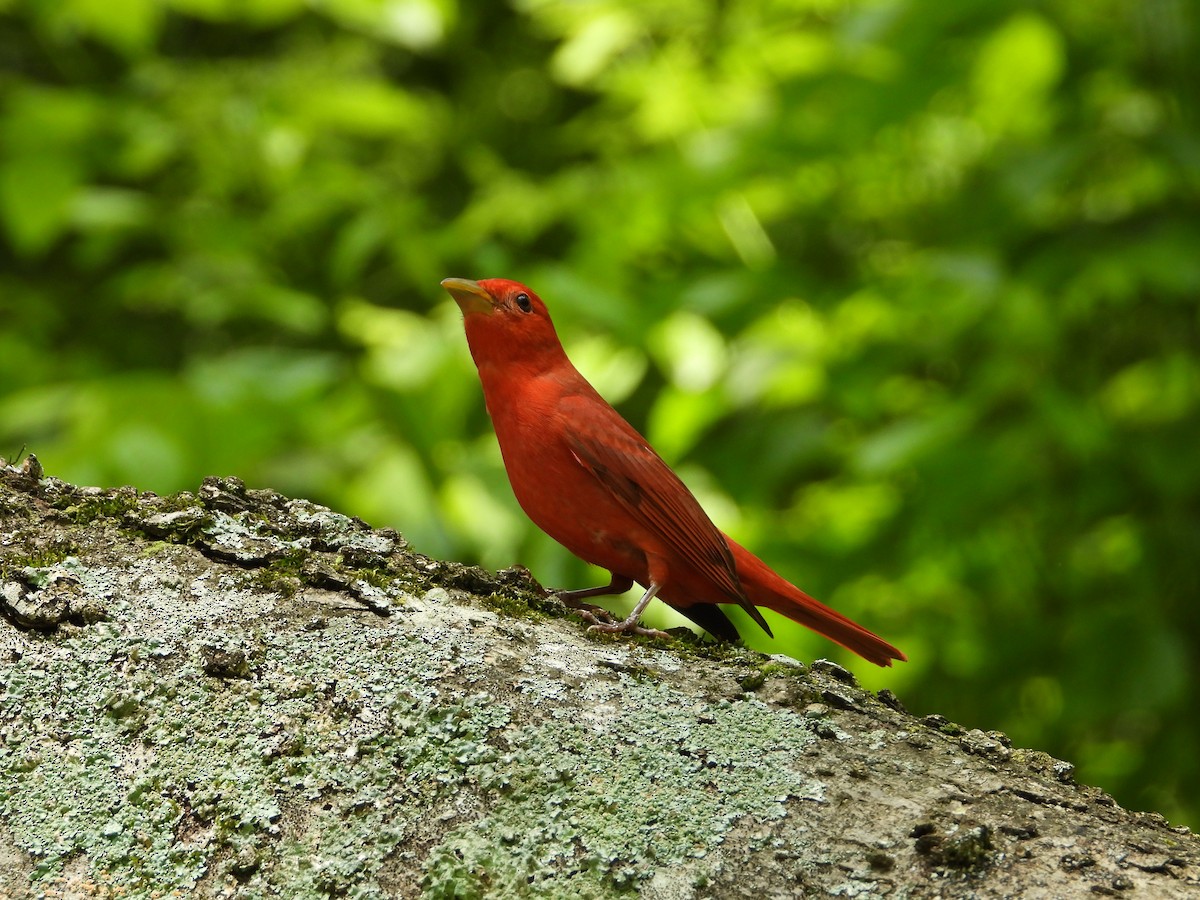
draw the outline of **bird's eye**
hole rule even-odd
[[[528,313],[532,311],[532,304],[529,295],[523,292],[516,295],[515,300],[518,306],[523,312]]]

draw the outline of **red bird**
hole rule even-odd
[[[717,604],[739,604],[771,637],[773,633],[756,607],[766,607],[808,627],[882,667],[906,658],[902,652],[866,629],[799,590],[715,527],[689,489],[631,425],[590,385],[567,358],[543,302],[531,289],[511,280],[445,278],[441,283],[463,310],[466,335],[514,494],[531,521],[577,556],[612,573],[608,586],[559,593],[560,599],[583,612],[592,630],[659,634],[637,626],[638,618],[656,596],[720,639],[736,640],[739,634]],[[602,623],[595,615],[605,611],[580,602],[586,598],[626,592],[636,582],[646,590],[628,618],[618,623]]]

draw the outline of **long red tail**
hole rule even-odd
[[[726,536],[735,561],[738,576],[746,596],[753,605],[771,609],[823,635],[877,665],[890,667],[893,660],[906,661],[906,656],[899,650],[865,628],[808,595],[781,577],[753,554]]]

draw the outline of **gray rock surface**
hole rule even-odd
[[[1200,896],[1200,841],[1155,815],[1126,812],[1099,790],[1074,784],[1071,765],[1013,746],[1002,734],[964,730],[938,717],[913,718],[890,693],[871,694],[835,663],[801,663],[683,638],[669,641],[591,636],[518,569],[495,574],[414,554],[401,537],[305,501],[247,489],[236,479],[208,479],[197,493],[167,496],[71,487],[28,465],[0,471],[0,897],[608,897],[691,898]]]

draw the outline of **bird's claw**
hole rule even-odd
[[[587,631],[612,634],[625,633],[657,638],[671,638],[669,634],[663,631],[639,625],[636,620],[628,619],[618,623],[606,623],[596,622],[588,627]]]
[[[559,600],[574,611],[586,622],[589,623],[588,632],[594,632],[614,634],[623,633],[659,638],[670,638],[669,634],[660,630],[645,627],[638,624],[638,613],[618,622],[612,613],[602,607],[584,602],[573,595],[571,591],[554,592]]]
[[[565,597],[560,593],[558,597],[566,606],[576,612],[580,617],[594,625],[614,622],[612,614],[602,607]]]
[[[591,607],[589,608],[573,608],[573,612],[590,625],[588,630],[607,630],[614,627],[613,619],[610,613],[598,607]]]

